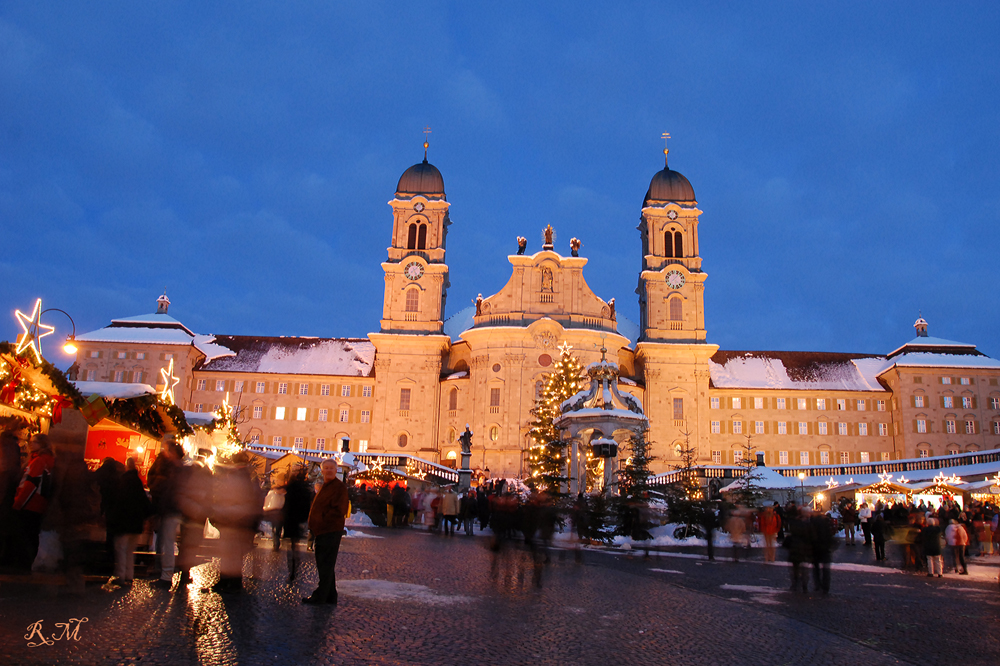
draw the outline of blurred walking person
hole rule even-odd
[[[113,574],[103,589],[111,590],[126,585],[131,585],[134,577],[135,550],[140,536],[144,530],[145,522],[152,512],[152,506],[139,476],[134,458],[130,457],[126,461],[125,470],[117,480],[108,510],[107,527],[114,535],[115,562]]]
[[[242,592],[243,564],[245,556],[252,547],[254,534],[261,515],[261,500],[258,486],[251,477],[246,453],[240,452],[233,456],[231,462],[217,465],[214,477],[211,516],[212,523],[220,532],[220,577],[213,590],[220,593],[237,594]]]
[[[961,575],[968,575],[968,571],[965,556],[965,549],[969,541],[968,535],[964,526],[955,519],[951,519],[949,524],[945,531],[945,537],[948,545],[952,551],[954,570]],[[959,571],[959,565],[961,565],[961,571]]]
[[[13,506],[15,497],[21,479],[21,454],[19,440],[16,434],[10,431],[3,431],[0,435],[0,567],[14,564],[17,558],[16,547],[18,540],[18,529],[16,517]]]
[[[781,528],[781,519],[775,512],[773,506],[766,506],[760,516],[759,522],[760,528],[765,540],[765,562],[775,562],[775,549],[778,533]]]
[[[54,490],[54,482],[53,473],[55,461],[48,437],[44,434],[34,435],[29,444],[30,455],[14,497],[13,505],[19,529],[20,549],[18,563],[22,568],[30,569],[38,551],[42,519]]]
[[[147,483],[153,510],[155,515],[154,524],[156,531],[156,566],[162,574],[165,551],[169,551],[168,556],[171,571],[173,570],[174,550],[180,518],[175,502],[175,497],[177,476],[182,464],[184,451],[171,434],[163,437],[160,450],[147,473]]]
[[[308,481],[305,467],[301,467],[292,473],[285,486],[282,522],[284,534],[290,541],[288,556],[289,583],[293,582],[297,574],[298,565],[300,558],[299,543],[303,536],[303,524],[308,521],[311,506],[313,499],[313,492]]]
[[[927,519],[927,523],[920,532],[920,540],[922,548],[927,564],[927,577],[933,577],[936,572],[937,577],[941,577],[943,572],[942,543],[941,545],[942,535],[938,520],[932,517]]]
[[[336,461],[330,458],[322,460],[321,468],[324,484],[314,499],[309,513],[308,522],[309,528],[315,537],[315,553],[319,582],[317,589],[308,597],[301,599],[304,604],[329,604],[336,605],[338,601],[337,595],[335,569],[349,505],[347,486],[338,478]]]
[[[445,535],[454,535],[459,513],[459,499],[453,487],[449,486],[443,494],[441,499],[440,510],[443,518],[444,528]]]

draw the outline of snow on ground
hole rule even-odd
[[[393,602],[399,601],[438,606],[469,602],[474,599],[466,596],[441,594],[426,586],[399,582],[371,579],[365,580],[337,580],[337,590],[340,595]]]
[[[349,527],[373,527],[375,526],[367,514],[362,511],[356,511],[345,521],[345,525]]]
[[[772,587],[747,585],[736,585],[724,584],[720,586],[722,590],[727,590],[747,592],[751,594],[751,600],[768,605],[780,605],[782,602],[776,599],[776,596],[785,592],[786,590]]]

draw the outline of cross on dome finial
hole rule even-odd
[[[661,135],[664,141],[664,151],[663,149],[665,160],[665,169],[668,165],[668,154],[669,152],[667,144],[670,137],[669,133],[666,132]]]
[[[432,131],[430,127],[426,126],[423,131],[425,135],[425,140],[423,146],[425,151],[424,160],[425,164],[427,161],[427,153],[429,146],[429,135]]]

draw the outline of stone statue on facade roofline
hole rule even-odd
[[[551,249],[553,244],[553,239],[554,231],[551,225],[547,225],[543,233],[544,241],[544,245],[547,249]]]
[[[571,255],[574,257],[579,257],[579,251],[582,245],[581,241],[575,237],[570,239]]]
[[[517,236],[517,242],[518,248],[517,255],[524,255],[526,249],[527,239],[521,236]]]
[[[613,296],[608,302],[608,305],[610,309],[610,319],[615,322],[616,318],[615,299]]]
[[[482,306],[483,298],[481,292],[475,300],[476,310],[475,312],[476,316],[480,316],[482,313]]]
[[[465,431],[457,438],[461,446],[463,455],[471,455],[471,451],[473,434],[470,429],[468,423],[466,426]]]

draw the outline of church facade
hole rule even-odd
[[[674,468],[685,441],[696,448],[699,465],[738,465],[748,438],[770,466],[805,466],[852,464],[1000,448],[1000,364],[970,345],[928,336],[926,321],[916,321],[916,338],[887,354],[804,352],[726,351],[708,342],[704,306],[705,277],[698,238],[699,208],[690,181],[666,166],[654,175],[641,207],[639,227],[642,268],[638,276],[639,325],[617,317],[614,299],[603,301],[587,285],[577,239],[570,239],[568,256],[557,249],[547,228],[543,247],[530,255],[522,238],[506,286],[467,309],[445,319],[449,272],[445,246],[451,219],[442,174],[425,159],[402,173],[392,202],[381,321],[367,339],[347,339],[198,335],[167,314],[168,301],[162,296],[156,314],[114,320],[110,326],[77,337],[80,348],[73,372],[77,381],[163,384],[164,368],[171,360],[178,380],[177,401],[186,411],[212,411],[227,399],[239,408],[240,433],[251,448],[274,458],[290,451],[321,456],[349,441],[352,450],[406,454],[453,465],[460,449],[458,438],[468,424],[474,433],[472,466],[494,476],[525,476],[532,407],[562,345],[568,344],[584,366],[606,356],[620,367],[619,390],[639,399],[649,420],[655,472]]]

